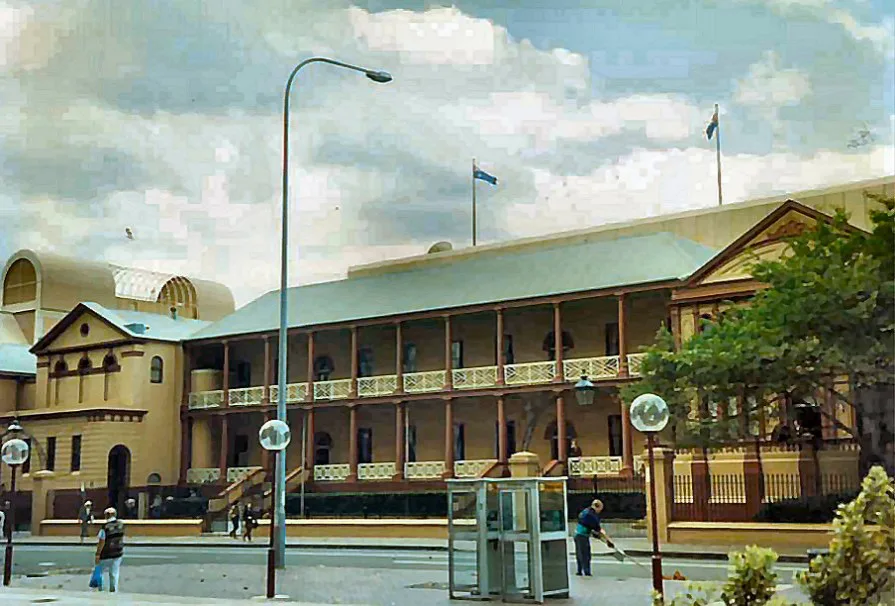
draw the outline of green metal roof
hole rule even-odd
[[[32,376],[36,374],[36,356],[30,353],[28,344],[18,344],[0,343],[0,374],[23,375]]]
[[[187,338],[197,331],[210,325],[210,322],[179,317],[175,319],[167,315],[155,313],[126,310],[112,310],[93,302],[82,302],[83,305],[118,328],[127,335],[145,339],[165,341],[180,341]]]
[[[428,267],[289,288],[289,326],[294,328],[497,302],[678,279],[687,276],[701,266],[715,254],[715,250],[667,232],[661,232],[640,236],[553,246],[533,250],[476,255]],[[271,291],[224,318],[193,334],[186,341],[277,330],[279,315],[279,291]]]

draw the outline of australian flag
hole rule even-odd
[[[711,119],[706,129],[706,136],[710,141],[718,127],[719,119],[717,110],[715,110]]]
[[[473,178],[485,181],[493,185],[497,185],[497,178],[493,176],[478,168],[474,168]]]

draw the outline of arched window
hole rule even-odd
[[[104,390],[103,397],[104,401],[107,401],[112,390],[112,373],[118,371],[118,365],[117,360],[111,352],[104,357],[102,366],[104,373]]]
[[[55,363],[53,372],[54,376],[54,390],[53,403],[58,406],[60,402],[60,387],[62,379],[68,371],[67,365],[64,359],[60,359]]]
[[[78,401],[79,403],[83,402],[85,396],[87,376],[92,367],[89,357],[85,356],[78,361],[78,378],[79,382],[78,387]]]
[[[159,356],[155,356],[151,359],[150,378],[151,383],[163,383],[163,359]]]
[[[36,273],[34,265],[28,259],[19,259],[11,264],[4,278],[3,291],[3,305],[8,305],[36,300],[37,280]]]

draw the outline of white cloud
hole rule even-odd
[[[231,56],[215,56],[205,30],[197,25],[192,40],[159,40],[159,44],[194,43],[180,58],[209,61],[205,69],[155,61],[135,38],[147,17],[132,7],[113,33],[104,30],[104,4],[83,0],[80,13],[40,8],[19,36],[30,40],[27,55],[16,55],[15,77],[1,82],[9,106],[0,120],[0,151],[23,163],[68,167],[84,193],[76,196],[61,186],[65,171],[28,182],[20,173],[0,182],[0,215],[13,213],[14,227],[0,232],[14,246],[44,246],[124,264],[221,280],[232,288],[239,304],[278,286],[280,221],[281,101],[283,79],[296,60],[317,52],[392,70],[396,81],[384,87],[325,68],[302,75],[293,100],[290,165],[291,283],[337,278],[351,265],[424,252],[434,241],[447,239],[462,247],[468,236],[469,167],[472,156],[500,179],[500,186],[481,190],[480,237],[492,232],[508,238],[714,204],[714,159],[710,146],[690,148],[703,129],[707,111],[688,97],[641,91],[604,99],[592,92],[588,57],[564,48],[539,48],[525,40],[514,40],[503,27],[452,8],[372,13],[361,8],[337,9],[307,0],[300,3],[265,0],[215,13],[215,23],[225,23]],[[807,158],[785,153],[725,157],[726,199],[732,200],[766,194],[768,188],[795,189],[889,172],[879,147],[854,156],[821,151]],[[758,111],[775,111],[811,95],[810,81],[771,52],[738,82],[735,102]],[[164,94],[190,92],[189,79],[234,63],[241,88],[239,102],[163,104]],[[93,165],[83,159],[92,150],[104,151]],[[135,241],[124,238],[124,227],[134,229]],[[117,173],[130,167],[134,173],[127,180]]]
[[[765,51],[762,60],[751,65],[748,74],[736,82],[734,100],[743,105],[777,108],[782,106],[799,104],[805,97],[811,93],[811,84],[807,75],[799,70],[790,68],[786,69],[781,67],[779,57],[774,51]]]

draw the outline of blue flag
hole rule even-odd
[[[706,135],[709,141],[711,140],[714,133],[718,127],[718,119],[719,121],[717,110],[713,114],[711,120],[706,129]]]
[[[485,172],[480,169],[476,168],[473,174],[474,179],[484,180],[492,185],[497,185],[497,178]]]

